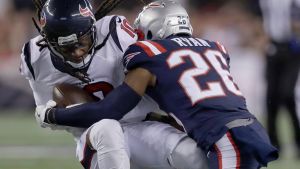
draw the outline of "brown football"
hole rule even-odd
[[[70,84],[63,83],[63,84],[56,85],[53,90],[53,100],[57,103],[57,107],[65,107],[71,105],[82,103],[92,102],[97,101],[95,97],[95,96],[92,95],[88,93],[81,88],[77,86]]]

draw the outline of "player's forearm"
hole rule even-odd
[[[48,117],[50,123],[54,123],[59,125],[63,125],[77,127],[83,127],[85,128],[90,126],[96,122],[103,119],[111,119],[120,120],[125,114],[131,110],[137,105],[141,98],[141,96],[139,95],[127,85],[125,83],[120,86],[114,90],[103,100],[99,102],[89,103],[84,104],[76,106],[69,108],[57,108],[50,111]]]

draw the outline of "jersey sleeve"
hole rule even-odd
[[[25,43],[22,49],[20,64],[19,70],[22,76],[23,75],[26,79],[31,80],[29,79],[34,79],[35,77],[34,71],[32,66],[31,53],[31,43],[30,41],[26,43]]]
[[[224,45],[223,46],[220,42],[216,41],[218,42],[212,42],[217,50],[221,52],[223,56],[226,60],[228,67],[230,67],[230,57],[227,50]]]
[[[29,83],[32,90],[36,106],[42,105],[46,105],[46,104],[48,101],[53,99],[52,96],[53,87],[51,86],[49,86],[44,83],[32,80],[29,80]]]
[[[32,39],[23,45],[21,56],[19,70],[21,74],[22,75],[28,80],[34,96],[35,103],[37,106],[40,105],[44,105],[46,104],[48,100],[52,99],[52,87],[49,86],[45,83],[40,80],[41,72],[42,72],[43,64],[48,64],[43,62],[39,62],[39,60],[41,60],[44,55],[40,50],[39,46],[36,45],[36,42],[40,40],[42,37],[40,36],[35,37],[37,38]],[[47,49],[42,49],[45,50]],[[42,65],[40,64],[43,63]]]
[[[36,70],[38,66],[37,62],[42,56],[43,55],[41,51],[40,52],[40,47],[36,45],[36,42],[42,39],[42,37],[41,36],[37,36],[24,44],[22,50],[21,54],[19,72],[20,70],[21,75],[23,75],[26,79],[31,80],[36,80],[37,76],[38,76]],[[45,51],[45,49],[41,50],[44,51]]]
[[[100,42],[110,33],[110,35],[116,46],[120,51],[124,53],[124,52],[128,47],[130,45],[136,42],[137,38],[137,36],[134,30],[130,25],[126,18],[123,16],[115,15],[111,15],[113,16],[106,16],[101,19],[96,23],[97,32],[100,36],[101,34],[102,39],[97,39],[101,41]]]
[[[150,71],[151,73],[151,69],[155,67],[158,63],[154,61],[154,57],[161,54],[166,52],[166,50],[163,46],[156,42],[152,41],[140,41],[130,46],[129,47],[126,51],[124,55],[123,62],[123,64],[126,69],[127,70],[131,70],[140,67],[144,68]]]
[[[117,25],[116,26],[117,32],[123,52],[125,52],[125,51],[129,46],[137,41],[137,36],[134,30],[131,26],[127,20],[124,16],[117,16],[116,21]]]

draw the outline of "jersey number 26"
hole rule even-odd
[[[195,67],[185,70],[181,75],[179,79],[179,83],[190,100],[193,105],[202,100],[209,98],[217,97],[221,97],[226,95],[224,90],[222,86],[226,87],[227,90],[236,95],[242,96],[242,94],[236,85],[232,80],[232,78],[228,70],[223,68],[225,66],[227,69],[228,67],[226,60],[223,56],[221,52],[216,50],[208,50],[202,54],[201,54],[189,49],[185,49],[183,50],[175,51],[168,57],[167,62],[170,69],[174,68],[180,65],[185,63],[184,58],[189,58],[193,63]],[[206,82],[208,87],[207,89],[202,89],[198,82],[195,78],[201,76],[205,76],[212,68],[218,73],[220,77],[220,81],[210,81]],[[222,82],[225,85],[221,85]]]

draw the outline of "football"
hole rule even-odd
[[[56,85],[53,90],[53,100],[57,103],[57,107],[62,107],[64,108],[71,105],[80,104],[84,103],[97,101],[97,99],[91,94],[87,92],[81,88],[77,86],[70,84],[63,83],[63,84]]]

